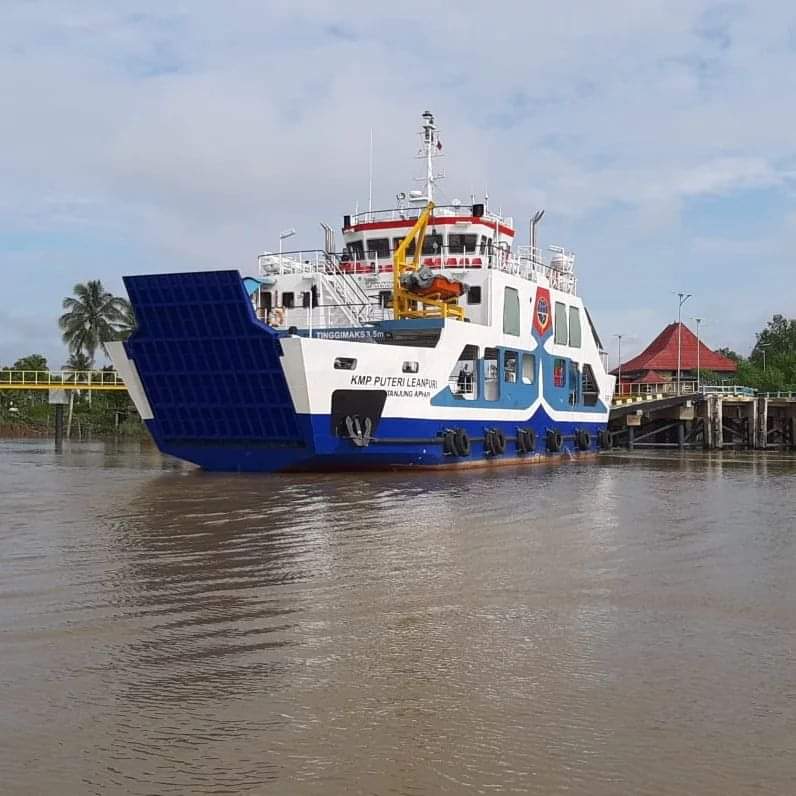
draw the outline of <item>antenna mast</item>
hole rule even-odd
[[[426,176],[417,179],[425,184],[425,194],[421,199],[426,202],[432,202],[435,181],[443,178],[443,174],[434,174],[433,167],[433,159],[440,156],[441,145],[433,115],[430,111],[426,111],[422,114],[423,122],[422,130],[423,146],[417,157],[426,161]]]

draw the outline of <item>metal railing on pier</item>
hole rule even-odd
[[[46,390],[55,389],[101,391],[122,391],[127,389],[120,376],[114,371],[73,371],[69,370],[55,371],[34,371],[9,369],[0,371],[0,390]]]

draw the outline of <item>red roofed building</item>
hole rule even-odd
[[[674,390],[678,364],[678,323],[671,323],[639,354],[628,361],[621,364],[622,393],[656,391],[655,386],[659,387],[659,391],[667,392],[666,386],[671,384],[671,389]],[[728,375],[736,373],[737,366],[734,361],[709,349],[687,326],[681,323],[680,360],[681,383],[696,381],[697,370],[707,370]],[[613,375],[619,375],[619,368],[612,371]],[[617,393],[621,392],[617,383]]]

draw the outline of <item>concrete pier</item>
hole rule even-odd
[[[771,393],[756,395],[751,389],[738,387],[707,387],[704,391],[677,396],[657,396],[619,402],[612,407],[609,423],[615,445],[629,449],[662,447],[719,450],[723,448],[796,450],[796,393]]]

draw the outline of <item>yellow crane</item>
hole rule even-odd
[[[419,271],[422,265],[421,258],[427,225],[435,207],[434,203],[430,201],[419,215],[417,221],[395,251],[393,259],[393,313],[396,320],[415,318],[454,318],[460,320],[464,320],[464,308],[458,305],[457,297],[445,297],[439,294],[432,293],[420,295],[406,288],[401,277],[410,272]],[[407,260],[407,252],[414,241],[414,251],[411,262]]]

